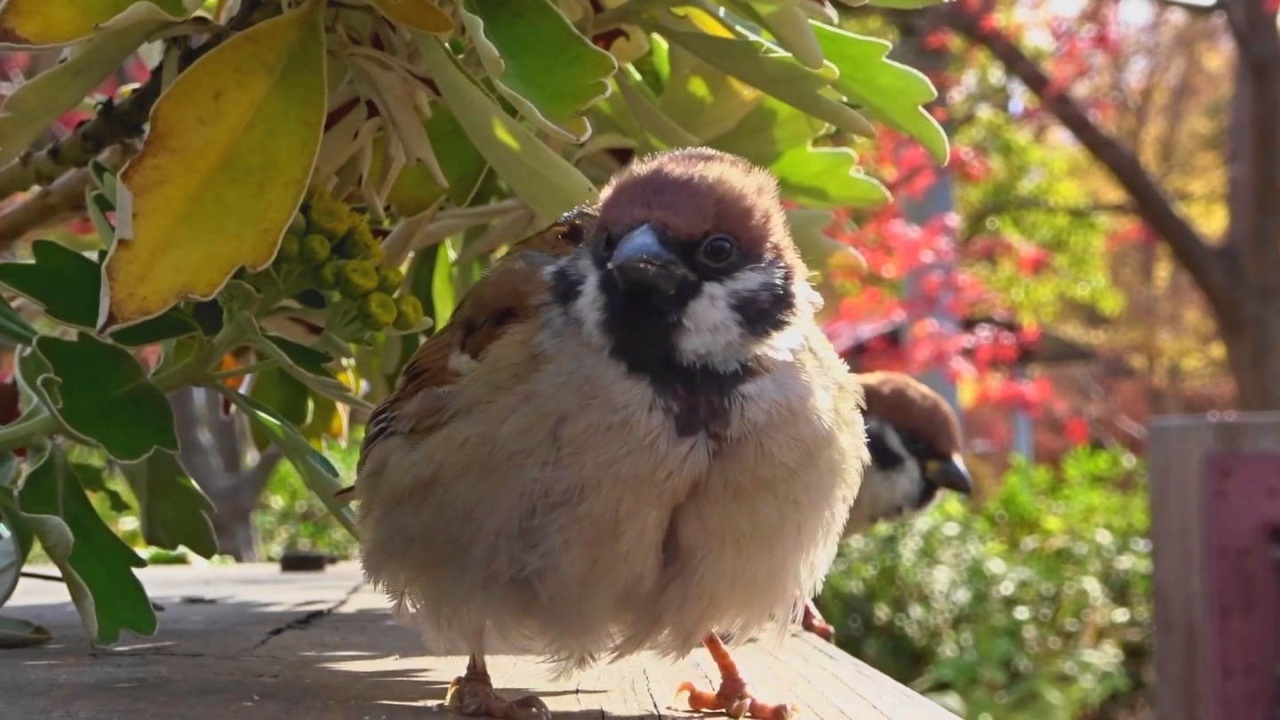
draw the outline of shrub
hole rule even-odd
[[[1152,616],[1151,551],[1145,470],[1133,456],[1082,448],[1067,457],[1059,469],[1016,462],[995,494],[976,509],[950,497],[910,523],[880,526],[844,546],[818,602],[844,649],[971,719],[1046,720],[1077,718],[1111,704],[1129,702],[1144,690],[1143,672],[1151,653]]]

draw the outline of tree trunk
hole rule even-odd
[[[212,519],[220,553],[229,555],[238,561],[260,560],[252,515],[270,474],[281,458],[279,451],[273,447],[262,453],[255,452],[243,416],[238,414],[226,418],[221,411],[221,395],[199,388],[187,388],[173,393],[169,398],[174,412],[183,466],[214,504],[216,511]]]
[[[1280,294],[1256,298],[1243,307],[1237,318],[1218,318],[1227,349],[1230,368],[1236,382],[1240,406],[1244,410],[1280,410]]]

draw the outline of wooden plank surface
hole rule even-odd
[[[1210,679],[1213,673],[1208,624],[1209,614],[1203,578],[1205,537],[1203,524],[1206,460],[1211,453],[1280,452],[1280,413],[1224,413],[1211,416],[1169,416],[1154,419],[1151,425],[1149,455],[1155,587],[1156,716],[1163,720],[1236,720],[1232,718],[1215,718],[1211,704]]]
[[[432,708],[442,718],[450,715],[438,709],[449,681],[465,667],[464,657],[422,657],[417,635],[391,619],[385,599],[362,584],[356,566],[342,563],[322,573],[281,573],[275,565],[149,568],[139,573],[155,601],[162,605],[160,632],[153,638],[131,640],[112,650],[91,652],[61,584],[24,579],[4,614],[42,623],[55,632],[56,641],[41,648],[0,652],[0,720],[77,718],[145,720],[178,718],[291,720],[420,718]],[[763,700],[799,704],[803,717],[818,720],[942,720],[956,716],[809,634],[796,633],[778,647],[752,643],[734,650],[745,676]],[[714,666],[702,651],[674,664],[645,655],[590,670],[566,682],[551,682],[535,659],[497,656],[488,663],[496,685],[510,697],[533,692],[544,698],[557,718],[669,718],[697,716],[676,703],[674,691],[684,679],[714,690]]]

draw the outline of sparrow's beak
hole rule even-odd
[[[939,486],[969,496],[972,492],[972,478],[961,456],[957,453],[945,460],[931,460],[926,463],[925,474],[927,479]]]
[[[691,278],[691,274],[679,259],[664,246],[657,230],[647,223],[631,231],[620,240],[611,257],[608,266],[622,288],[646,287],[667,294],[673,293],[681,283]]]

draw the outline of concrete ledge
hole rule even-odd
[[[163,606],[160,629],[155,638],[132,639],[108,651],[92,651],[61,583],[24,579],[3,614],[44,624],[56,638],[44,647],[0,652],[0,720],[60,720],[66,718],[138,720],[256,720],[383,720],[450,715],[437,708],[451,679],[464,669],[465,658],[422,657],[416,634],[392,621],[385,599],[362,584],[356,565],[345,562],[318,573],[281,573],[276,565],[147,568],[139,573],[154,601]],[[946,720],[955,716],[830,645],[798,632],[777,649],[751,643],[734,652],[746,677],[763,700],[799,704],[804,718],[866,720]],[[698,716],[676,705],[673,692],[684,679],[714,690],[714,667],[704,652],[674,665],[645,655],[592,670],[564,684],[549,681],[536,661],[515,656],[489,659],[495,684],[510,697],[529,692],[542,696],[557,718],[612,716],[630,718]]]

